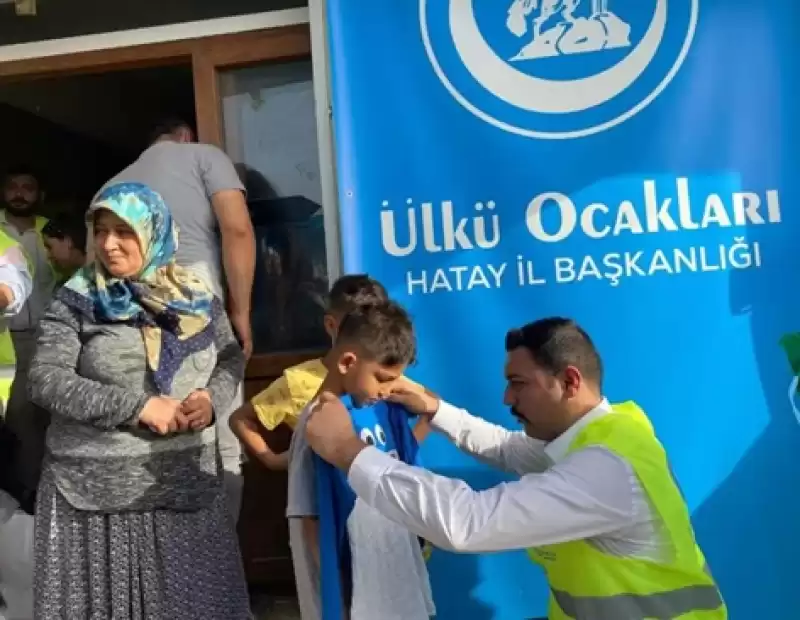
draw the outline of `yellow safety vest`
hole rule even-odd
[[[6,321],[0,319],[0,400],[4,410],[9,397],[14,377],[16,365],[16,358],[12,339]],[[4,230],[0,229],[0,256],[11,248],[16,247],[22,248],[21,244],[6,233]],[[29,258],[27,263],[32,273],[33,266]],[[23,255],[27,256],[23,251]]]
[[[613,556],[599,549],[587,540],[572,541],[528,550],[531,558],[545,569],[550,589],[549,620],[648,620],[652,619],[689,620],[724,620],[728,617],[724,602],[695,539],[687,506],[672,476],[665,452],[644,412],[633,401],[612,406],[613,413],[599,418],[583,428],[570,445],[569,453],[592,446],[602,446],[622,458],[631,466],[642,485],[652,507],[662,522],[675,556],[659,561]]]

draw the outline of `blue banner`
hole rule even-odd
[[[485,418],[513,428],[516,424],[502,403],[505,330],[551,314],[575,317],[595,339],[606,364],[606,393],[612,401],[635,399],[651,416],[692,511],[697,534],[734,618],[789,619],[799,615],[800,590],[795,583],[800,546],[800,415],[794,403],[800,366],[800,288],[798,126],[800,67],[796,31],[800,11],[791,0],[382,0],[327,0],[344,270],[375,275],[413,312],[420,337],[420,363],[410,374],[450,400]],[[458,556],[436,552],[430,564],[440,619],[518,619],[545,615],[546,587],[540,572],[520,553]],[[436,471],[463,478],[478,487],[496,483],[499,477],[436,436],[424,445],[424,459]]]

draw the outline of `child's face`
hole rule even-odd
[[[383,365],[372,359],[366,358],[355,351],[346,351],[339,355],[338,368],[342,376],[342,386],[345,392],[350,395],[357,406],[368,405],[380,400],[384,400],[390,395],[396,381],[402,376],[406,365],[388,366]]]
[[[44,237],[43,241],[49,257],[50,261],[61,268],[66,268],[71,266],[71,259],[73,246],[71,240],[66,238],[62,239],[51,237]]]

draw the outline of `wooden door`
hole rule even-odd
[[[256,229],[258,252],[253,311],[255,351],[246,371],[246,399],[251,397],[280,375],[286,367],[317,356],[327,344],[322,325],[322,304],[314,302],[323,299],[327,288],[323,229],[321,223],[321,192],[311,76],[309,27],[293,26],[210,41],[192,55],[199,141],[216,144],[225,150],[237,166],[248,191],[248,203]],[[270,472],[253,459],[244,465],[244,492],[238,531],[249,582],[264,585],[292,587],[294,582],[288,543],[288,529],[285,515],[287,474]],[[281,426],[274,432],[264,434],[273,449],[282,450],[288,448],[289,430]]]

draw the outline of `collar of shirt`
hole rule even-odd
[[[611,407],[607,399],[603,398],[601,402],[571,426],[568,430],[545,446],[545,453],[555,464],[565,458],[569,450],[570,445],[580,431],[593,421],[612,412]]]
[[[0,227],[4,228],[9,235],[19,240],[25,235],[32,233],[38,237],[38,234],[36,230],[35,225],[27,230],[21,232],[7,220],[6,210],[4,208],[0,208]]]

